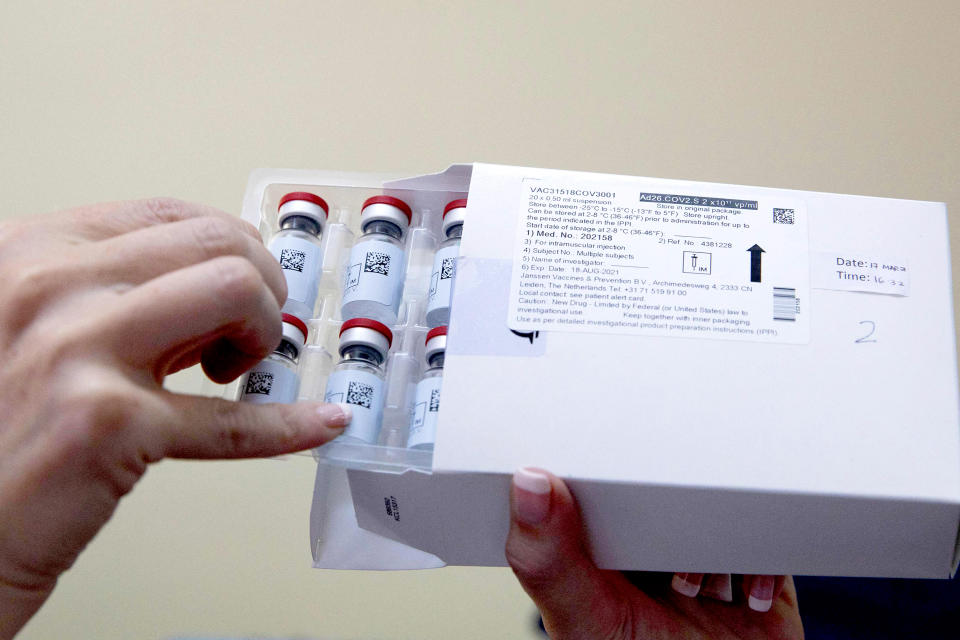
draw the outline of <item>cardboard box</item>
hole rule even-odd
[[[397,448],[334,444],[322,448],[310,528],[315,565],[337,568],[413,568],[448,564],[503,565],[510,476],[518,466],[542,466],[565,478],[581,505],[596,561],[605,569],[947,578],[956,567],[960,495],[960,451],[953,315],[945,205],[937,203],[477,164],[455,166],[441,174],[380,182],[386,193],[417,194],[426,219],[449,194],[470,193],[456,280],[436,446],[432,460]],[[262,224],[269,185],[349,185],[358,176],[260,171],[250,179],[244,217]],[[399,378],[393,419],[401,421],[408,378]],[[408,276],[412,311],[421,287],[416,266]],[[399,356],[415,360],[416,352],[401,345]]]

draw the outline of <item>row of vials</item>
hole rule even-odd
[[[412,220],[412,210],[407,203],[396,197],[382,195],[369,198],[362,205],[360,217],[361,235],[351,249],[344,275],[341,316],[344,321],[355,318],[370,318],[389,326],[395,325],[403,294],[406,258],[404,248],[406,233]],[[322,263],[321,237],[329,209],[326,201],[312,193],[296,192],[281,197],[278,213],[279,232],[269,241],[268,248],[279,262],[287,279],[288,295],[283,311],[306,321],[312,318],[318,294]],[[442,218],[443,240],[435,256],[427,303],[426,322],[429,327],[445,326],[449,319],[451,285],[459,250],[466,207],[465,198],[447,203]]]
[[[340,439],[376,445],[380,433],[386,396],[385,367],[393,335],[386,323],[395,324],[403,292],[405,258],[402,238],[411,221],[411,209],[403,200],[389,196],[375,196],[364,201],[361,213],[361,236],[353,246],[345,275],[341,310],[342,318],[338,348],[340,359],[327,381],[325,401],[349,404],[354,418]],[[289,193],[280,200],[278,221],[280,230],[267,246],[280,263],[288,284],[288,298],[283,307],[283,336],[275,351],[246,374],[241,383],[241,400],[256,403],[296,401],[299,387],[298,360],[309,334],[304,319],[310,317],[315,306],[321,267],[320,239],[328,211],[327,202],[312,193]],[[452,286],[467,200],[449,202],[444,211],[442,229],[446,238],[436,253],[431,279],[426,319],[431,328],[426,337],[425,358],[427,368],[416,387],[407,439],[408,448],[432,449],[435,439]]]

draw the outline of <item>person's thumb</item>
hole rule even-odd
[[[338,436],[349,423],[352,416],[349,405],[306,402],[287,404],[256,404],[162,392],[169,412],[167,420],[160,421],[164,443],[163,450],[165,456],[180,458],[234,458],[275,456],[318,446]]]
[[[511,492],[511,524],[506,545],[506,557],[522,586],[540,610],[546,629],[552,638],[616,638],[617,631],[625,628],[629,620],[629,608],[608,577],[609,572],[600,571],[590,558],[579,513],[574,498],[562,481],[546,471],[530,468],[522,468],[514,474]]]

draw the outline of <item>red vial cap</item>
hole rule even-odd
[[[447,326],[439,326],[432,329],[428,332],[426,336],[425,343],[434,338],[443,335],[447,335]]]
[[[295,316],[287,313],[282,313],[282,321],[286,323],[290,324],[296,327],[303,333],[305,342],[308,335],[308,330],[306,324],[301,320]]]
[[[382,195],[371,197],[365,200],[362,206],[361,211],[371,204],[387,204],[395,207],[399,209],[405,214],[408,219],[409,224],[412,220],[412,211],[409,205],[402,200],[391,196]]]
[[[291,192],[282,197],[279,202],[278,209],[287,202],[299,200],[310,202],[319,206],[323,209],[325,213],[329,214],[329,207],[325,200],[314,194],[307,192]]]
[[[443,217],[451,210],[458,208],[462,208],[467,206],[467,199],[458,199],[450,202],[445,206],[443,213]]]
[[[380,333],[386,337],[388,341],[388,347],[392,345],[392,332],[387,326],[377,321],[366,318],[354,318],[343,323],[339,335],[342,335],[347,330],[353,328],[360,327],[372,329]]]

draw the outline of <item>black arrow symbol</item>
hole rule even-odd
[[[751,263],[750,274],[751,282],[761,282],[761,255],[764,251],[759,245],[755,244],[747,250],[751,253]]]
[[[528,339],[531,345],[533,344],[535,338],[539,338],[539,331],[527,332],[520,332],[511,329],[510,331],[514,334],[521,338]]]

